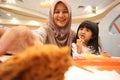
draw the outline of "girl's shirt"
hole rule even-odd
[[[87,54],[91,54],[95,52],[95,50],[94,49],[90,49],[90,48],[84,45],[82,45],[82,53],[80,54],[77,53],[77,48],[75,43],[72,43],[72,53],[73,59],[80,58],[82,56],[86,55]]]

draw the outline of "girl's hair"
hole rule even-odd
[[[89,41],[87,46],[89,46],[95,50],[95,52],[93,54],[99,53],[99,42],[98,44],[99,31],[98,24],[94,22],[86,20],[87,21],[83,21],[79,26],[77,30],[77,32],[76,37],[74,41],[76,44],[77,39],[79,39],[78,34],[79,29],[85,27],[91,30],[92,32],[92,36],[93,38],[89,40],[91,41]]]

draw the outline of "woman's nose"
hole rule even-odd
[[[61,11],[59,14],[60,17],[63,17],[64,15]]]

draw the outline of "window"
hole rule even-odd
[[[110,32],[113,34],[120,34],[120,14],[113,22],[110,28]]]

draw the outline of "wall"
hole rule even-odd
[[[111,55],[116,57],[120,57],[120,33],[114,34],[110,31],[110,29],[112,25],[112,24],[119,15],[120,17],[120,4],[117,6],[110,12],[101,20],[99,24],[100,34],[101,43],[103,50],[104,50]],[[120,26],[119,24],[118,26]],[[120,30],[120,27],[119,28]]]

